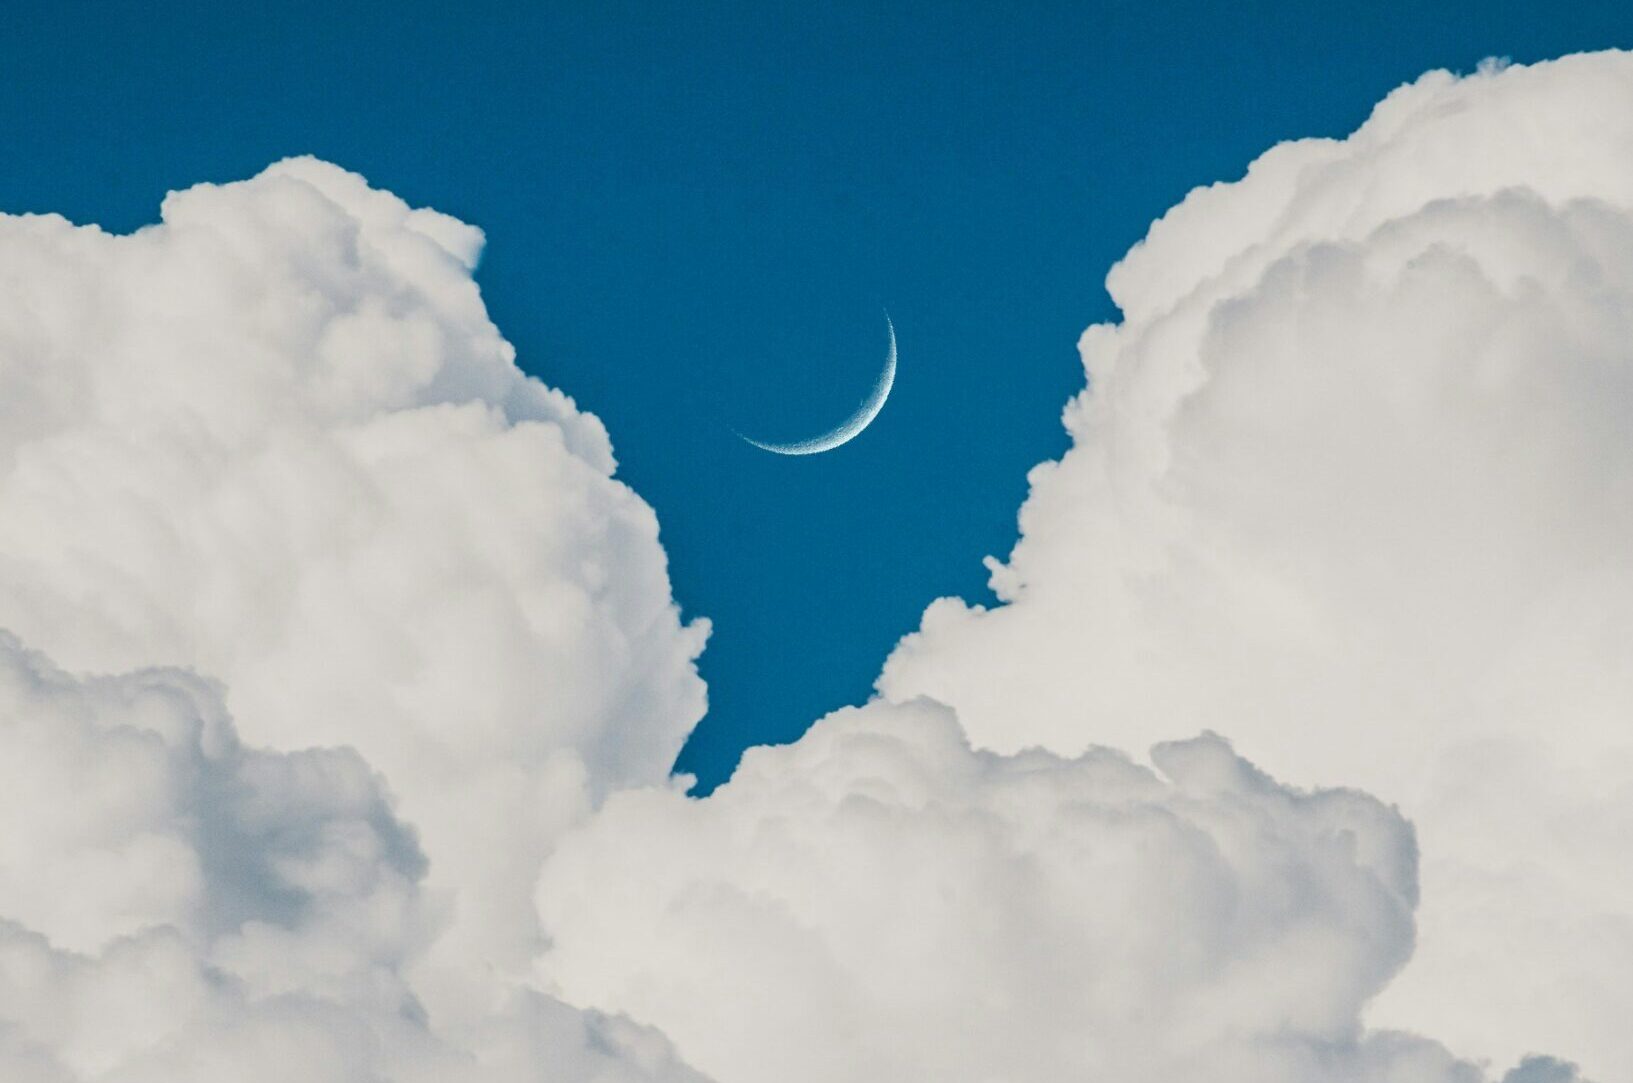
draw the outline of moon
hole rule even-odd
[[[889,342],[885,366],[874,384],[855,411],[834,428],[823,434],[797,442],[779,443],[759,441],[740,432],[736,433],[748,443],[763,450],[782,455],[795,456],[811,455],[829,451],[852,440],[871,424],[881,411],[893,387],[897,364],[897,349],[893,323],[885,313]]]

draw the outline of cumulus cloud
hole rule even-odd
[[[1073,449],[1034,471],[1015,552],[992,567],[997,609],[941,599],[886,663],[878,688],[891,701],[929,695],[953,705],[977,745],[1007,751],[1038,743],[1066,754],[1102,742],[1137,748],[1162,737],[1216,728],[1279,776],[1361,786],[1401,805],[1417,823],[1425,857],[1419,955],[1369,1015],[1377,1023],[1423,1028],[1460,1051],[1508,1062],[1529,1049],[1566,1050],[1600,1078],[1633,1078],[1633,1041],[1623,1007],[1633,1000],[1633,818],[1627,712],[1633,701],[1633,570],[1633,181],[1633,55],[1606,52],[1528,67],[1488,65],[1467,79],[1436,72],[1390,95],[1349,139],[1284,143],[1258,159],[1240,181],[1197,190],[1161,220],[1107,279],[1124,321],[1089,329],[1080,343],[1089,386],[1065,411]]]
[[[310,1079],[327,1083],[699,1083],[690,1063],[720,1082],[1136,1078],[1154,1083],[1474,1083],[1491,1077],[1467,1053],[1512,1065],[1508,1083],[1566,1083],[1577,1073],[1545,1048],[1616,1067],[1633,895],[1619,862],[1633,817],[1615,813],[1616,711],[1631,689],[1614,663],[1628,628],[1626,374],[1630,120],[1581,107],[1628,91],[1628,62],[1602,57],[1424,81],[1393,96],[1352,140],[1280,147],[1240,183],[1193,194],[1112,275],[1126,322],[1085,336],[1091,387],[1068,412],[1075,450],[1037,473],[1016,554],[993,574],[1006,606],[988,613],[943,600],[884,668],[881,702],[829,718],[790,748],[757,750],[712,798],[689,799],[665,775],[705,699],[693,664],[708,628],[679,619],[651,510],[618,481],[600,423],[516,368],[471,279],[481,234],[312,159],[280,163],[251,181],[172,194],[158,224],[124,237],[50,217],[0,217],[0,627],[0,763],[0,1075],[33,1083]],[[1413,952],[1417,846],[1402,814],[1358,791],[1282,785],[1201,730],[1227,732],[1280,777],[1370,786],[1427,824],[1422,955],[1391,983]],[[1148,767],[1104,745],[1154,750]]]
[[[0,217],[0,623],[71,670],[109,671],[156,665],[187,666],[223,682],[228,705],[247,738],[279,749],[349,744],[389,777],[430,861],[429,884],[452,925],[426,993],[451,1012],[471,1002],[490,972],[522,973],[538,945],[530,888],[549,838],[613,786],[662,780],[705,701],[693,664],[707,627],[679,622],[651,509],[618,481],[600,422],[514,366],[512,349],[489,320],[471,275],[482,234],[436,211],[416,210],[337,167],[305,158],[281,163],[246,183],[198,186],[165,199],[161,223],[122,237],[48,216]]]
[[[723,1082],[845,1083],[884,1079],[1048,1081],[1104,1078],[1167,1081],[1472,1083],[1486,1076],[1432,1042],[1400,1033],[1363,1033],[1357,1015],[1411,951],[1416,859],[1412,831],[1399,814],[1357,791],[1296,792],[1257,771],[1215,735],[1156,746],[1151,770],[1108,748],[1065,759],[1038,750],[1007,756],[970,749],[951,710],[926,701],[839,711],[790,747],[751,749],[731,781],[704,801],[657,789],[619,794],[551,857],[539,887],[540,906],[556,944],[543,966],[567,997],[656,1023],[693,1063]]]
[[[0,1076],[17,1083],[113,1083],[311,1080],[320,1083],[453,1080],[471,1083],[520,1083],[524,1080],[691,1083],[701,1079],[676,1064],[662,1039],[620,1019],[580,1013],[533,991],[517,990],[485,1017],[451,1035],[433,1029],[405,976],[433,930],[419,886],[426,864],[413,832],[397,818],[382,780],[351,750],[268,751],[241,744],[215,688],[188,673],[162,669],[80,681],[7,637],[0,637],[0,1018]]]

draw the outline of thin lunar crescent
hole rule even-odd
[[[739,436],[747,442],[761,449],[783,455],[810,455],[828,451],[847,443],[863,431],[877,416],[882,409],[893,387],[897,363],[897,351],[893,325],[887,313],[886,318],[889,342],[886,364],[876,382],[855,411],[835,428],[824,434],[802,441],[786,443],[763,442],[738,432]]]

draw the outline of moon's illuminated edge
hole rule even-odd
[[[897,350],[893,324],[886,312],[889,341],[886,365],[873,387],[854,413],[829,432],[803,441],[784,443],[777,443],[760,441],[739,432],[739,436],[749,444],[772,453],[792,456],[817,454],[837,448],[859,435],[880,413],[893,387],[897,364]]]

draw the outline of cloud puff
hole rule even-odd
[[[162,669],[79,681],[5,636],[0,642],[0,1076],[17,1083],[310,1080],[320,1083],[452,1080],[485,1083],[537,1080],[686,1083],[700,1079],[676,1065],[662,1040],[621,1020],[581,1014],[534,992],[519,991],[452,1039],[431,1027],[405,976],[434,930],[418,886],[426,865],[413,833],[397,819],[381,780],[352,750],[267,751],[242,745],[213,687],[186,673]]]
[[[613,460],[600,422],[514,367],[512,350],[489,320],[471,275],[482,234],[433,210],[416,210],[337,167],[305,158],[281,163],[246,183],[196,187],[167,197],[161,223],[122,237],[48,216],[0,217],[0,623],[71,669],[107,671],[154,665],[187,666],[223,682],[229,707],[248,738],[278,748],[349,744],[388,776],[430,859],[429,886],[453,924],[422,990],[450,1012],[472,1002],[491,972],[522,973],[538,945],[530,888],[549,838],[613,786],[662,780],[705,701],[693,664],[707,627],[679,622],[651,509],[611,475]]]
[[[655,1023],[690,1060],[722,1082],[848,1083],[884,1079],[1048,1081],[1097,1078],[1257,1083],[1377,1080],[1470,1083],[1485,1076],[1433,1043],[1402,1034],[1362,1033],[1358,1012],[1410,953],[1416,888],[1413,832],[1397,813],[1356,791],[1296,792],[1259,773],[1214,735],[1155,747],[1153,771],[1105,748],[1067,760],[1038,750],[1009,756],[971,750],[949,709],[926,702],[839,711],[789,747],[752,749],[731,781],[702,801],[661,789],[618,794],[548,861],[538,899],[555,944],[544,969],[569,998]]]
[[[1080,343],[1089,386],[1065,411],[1073,449],[1034,471],[1019,544],[991,579],[1004,604],[990,611],[941,599],[886,664],[878,688],[892,701],[928,694],[955,706],[976,744],[1006,751],[1037,743],[1068,753],[1101,741],[1132,747],[1206,727],[1229,733],[1245,753],[1286,778],[1360,785],[1402,805],[1418,824],[1425,856],[1420,953],[1370,1018],[1424,1029],[1461,1051],[1509,1061],[1528,1048],[1566,1049],[1603,1078],[1633,1078],[1633,1039],[1622,1007],[1633,1000],[1633,812],[1626,716],[1633,699],[1633,568],[1633,144],[1633,55],[1607,52],[1528,67],[1488,65],[1467,79],[1435,72],[1389,96],[1351,138],[1285,143],[1259,158],[1241,181],[1198,190],[1162,219],[1107,279],[1124,322],[1091,328]]]

